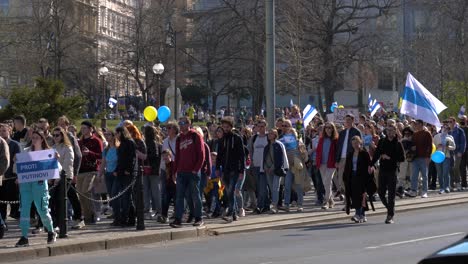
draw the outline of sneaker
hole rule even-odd
[[[421,198],[427,198],[428,197],[427,193],[423,193],[421,196]]]
[[[443,189],[442,188],[439,192],[439,194],[441,194],[445,193],[445,190]]]
[[[290,207],[289,206],[285,206],[284,209],[285,212],[290,212]]]
[[[27,247],[29,246],[29,242],[28,238],[25,237],[21,237],[19,241],[16,243],[15,247]]]
[[[180,220],[175,219],[174,221],[170,223],[170,226],[173,228],[181,228],[182,226],[182,224]]]
[[[1,240],[4,236],[5,231],[6,227],[5,225],[0,225],[0,238]]]
[[[245,217],[245,211],[242,207],[239,211],[239,216],[241,217]]]
[[[321,209],[326,210],[329,208],[327,204],[326,204],[322,206]]]
[[[32,234],[40,234],[43,230],[43,228],[42,227],[38,227],[32,230]]]
[[[354,221],[355,223],[359,223],[360,219],[360,218],[356,213],[351,219],[351,221]]]
[[[298,207],[297,210],[298,213],[302,213],[304,211],[303,207]]]
[[[394,222],[393,217],[391,216],[387,216],[386,221],[385,219],[385,224],[393,224]]]
[[[331,198],[330,201],[328,203],[328,207],[331,209],[335,207],[335,203]]]
[[[229,223],[233,222],[233,218],[232,218],[229,216],[223,216],[222,219],[228,223]]]
[[[260,214],[263,212],[258,208],[257,208],[252,212],[255,214]]]
[[[194,219],[194,217],[193,216],[189,216],[187,219],[186,223],[192,223]]]
[[[446,188],[445,191],[446,193],[450,193],[450,188]]]
[[[359,223],[363,223],[367,222],[367,220],[366,216],[361,216],[359,219]]]
[[[157,220],[157,222],[162,223],[164,224],[168,222],[167,217],[161,216],[163,215],[158,215]]]
[[[270,211],[271,211],[272,214],[277,214],[278,212],[278,208],[275,206],[273,206]]]
[[[238,219],[238,217],[235,213],[232,218],[233,221],[237,221]]]
[[[84,220],[81,220],[77,222],[72,228],[73,229],[83,229],[86,225],[84,222]]]
[[[413,198],[416,197],[416,192],[412,190],[408,192],[407,191],[406,196]]]
[[[52,244],[56,242],[57,234],[58,233],[52,232],[48,232],[47,242],[48,244]]]
[[[204,224],[203,220],[201,219],[197,220],[195,220],[194,224],[193,222],[193,226],[198,227],[202,227]]]

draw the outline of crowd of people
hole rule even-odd
[[[21,201],[10,205],[8,216],[7,203],[0,203],[0,237],[8,229],[4,220],[10,217],[18,220],[22,235],[16,246],[27,246],[31,222],[34,226],[33,233],[47,231],[47,243],[55,243],[59,212],[57,186],[67,184],[67,194],[71,207],[68,213],[74,224],[72,228],[81,229],[100,221],[102,217],[111,218],[113,227],[135,226],[136,219],[134,180],[140,166],[143,167],[143,186],[145,218],[179,228],[186,222],[198,227],[204,225],[203,218],[220,218],[227,222],[237,221],[249,211],[255,214],[304,211],[304,194],[314,189],[316,205],[324,211],[334,207],[337,200],[344,201],[343,211],[355,210],[352,221],[359,223],[367,221],[366,214],[377,194],[388,211],[385,223],[394,223],[395,197],[427,197],[428,189],[437,189],[442,194],[467,188],[466,168],[467,164],[466,139],[468,132],[467,116],[447,118],[439,132],[434,126],[409,118],[401,119],[390,117],[372,118],[368,115],[346,115],[343,125],[324,120],[318,115],[303,128],[299,106],[293,106],[286,116],[277,119],[275,124],[269,124],[262,116],[249,118],[248,122],[239,127],[234,118],[227,116],[201,126],[192,125],[192,116],[184,116],[178,120],[156,125],[149,123],[139,128],[130,121],[124,121],[113,130],[95,127],[90,121],[83,121],[77,129],[64,115],[54,122],[57,126],[50,129],[49,121],[43,118],[28,127],[24,116],[17,116],[10,122],[0,124],[0,175],[4,176],[0,190],[0,201]],[[61,168],[66,173],[67,181],[63,182],[59,179],[18,184],[16,173],[15,156],[19,152],[47,150],[54,149]],[[445,154],[445,161],[436,164],[430,160],[433,145]]]

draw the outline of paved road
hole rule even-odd
[[[377,263],[382,264],[389,263],[415,263],[436,250],[461,238],[468,232],[468,209],[466,204],[448,207],[403,213],[394,218],[398,223],[391,225],[384,225],[384,216],[369,217],[369,222],[364,224],[356,224],[349,222],[331,223],[327,225],[322,225],[226,236],[205,238],[198,240],[175,242],[164,244],[155,244],[137,248],[97,252],[84,255],[71,255],[59,257],[40,259],[24,263],[43,263],[94,264],[98,263],[121,264],[135,263],[142,264],[167,263],[246,264],[307,263],[324,263],[328,264],[339,263]]]

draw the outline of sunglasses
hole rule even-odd
[[[179,124],[177,125],[182,126],[187,124],[187,122],[183,121],[181,121],[177,123]]]
[[[55,134],[54,132],[53,137],[56,138],[61,136],[61,134]]]
[[[282,127],[287,128],[292,126],[286,125],[282,125]]]

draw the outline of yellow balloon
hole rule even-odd
[[[339,105],[338,107],[339,109],[343,109],[345,107],[343,105]]]
[[[432,150],[431,155],[436,151],[436,147],[435,144],[432,144]]]
[[[155,120],[157,117],[157,111],[155,107],[151,106],[147,106],[144,110],[144,112],[143,113],[146,120],[151,122]]]

